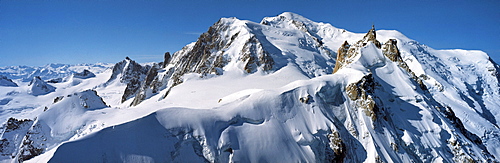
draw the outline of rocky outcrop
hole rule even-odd
[[[371,117],[372,121],[376,120],[379,109],[377,106],[373,96],[375,88],[376,83],[375,82],[372,74],[369,74],[365,76],[360,80],[358,82],[347,85],[345,89],[346,93],[350,100],[354,101],[357,108],[362,108],[367,117],[368,116]]]
[[[18,87],[18,85],[10,79],[9,79],[5,76],[0,75],[0,86],[13,87]]]
[[[90,78],[95,77],[95,74],[91,72],[90,71],[85,69],[86,70],[81,71],[83,72],[78,73],[74,73],[73,76],[75,78],[83,79],[87,79]]]
[[[40,135],[37,134],[41,134],[40,130],[40,125],[34,124],[25,135],[19,147],[19,150],[15,156],[16,157],[18,162],[22,162],[30,159],[43,153],[45,148],[45,144],[44,146],[42,142],[35,142],[35,140],[41,141],[46,140],[45,136],[42,135],[42,137],[36,137]],[[38,138],[40,139],[35,139]]]
[[[77,93],[77,98],[81,99],[80,100],[79,104],[81,104],[85,109],[92,110],[99,109],[107,107],[107,106],[103,99],[99,96],[95,90],[85,90],[85,91]]]
[[[107,83],[113,81],[118,78],[121,83],[127,83],[132,80],[137,79],[146,74],[149,68],[148,66],[143,66],[133,60],[132,60],[128,57],[126,57],[126,59],[120,62],[116,63],[113,67],[112,75],[111,75],[110,79],[108,79]]]
[[[334,152],[332,156],[328,156],[332,159],[328,160],[330,162],[334,162],[339,163],[344,162],[344,158],[346,157],[346,146],[342,139],[341,139],[340,135],[338,131],[332,130],[332,133],[327,135],[327,137],[329,140],[329,145],[330,147],[333,151]]]
[[[50,79],[45,82],[49,83],[59,83],[63,82],[63,79],[61,78],[53,78],[55,79]]]
[[[146,77],[141,87],[140,88],[131,104],[131,106],[134,106],[138,104],[147,98],[149,92],[150,94],[152,93],[156,94],[158,90],[158,87],[160,87],[157,76],[158,75],[158,71],[160,68],[161,67],[157,64],[154,64],[149,70],[146,75]]]
[[[373,26],[364,37],[355,44],[351,45],[346,41],[342,44],[337,53],[337,59],[333,73],[335,73],[340,69],[351,63],[355,56],[357,56],[360,48],[366,46],[368,42],[372,42],[377,48],[381,49],[384,56],[393,62],[397,63],[399,67],[405,70],[420,87],[423,90],[427,90],[427,88],[423,82],[425,80],[426,76],[419,77],[415,75],[415,74],[402,59],[401,54],[397,46],[397,39],[389,39],[386,43],[382,44],[376,39],[376,32],[374,26]]]
[[[381,44],[376,38],[376,33],[374,25],[372,25],[372,27],[363,38],[362,40],[358,41],[358,43],[357,44],[361,46],[366,46],[368,42],[370,42],[374,43],[377,47],[378,48],[380,49],[381,48]]]
[[[334,73],[335,73],[340,69],[352,63],[354,58],[359,55],[359,49],[366,46],[369,42],[373,43],[376,47],[380,49],[381,48],[381,44],[376,38],[376,32],[374,26],[371,27],[373,28],[369,30],[365,35],[362,40],[360,40],[354,44],[352,45],[351,45],[346,41],[342,44],[338,50],[337,54],[337,58],[333,72]]]
[[[147,74],[147,78],[139,90],[131,105],[136,105],[155,94],[164,89],[169,89],[183,82],[182,75],[189,73],[198,73],[202,78],[212,74],[221,75],[224,73],[224,68],[231,61],[241,65],[242,71],[246,73],[253,73],[259,70],[265,71],[269,71],[273,70],[275,62],[270,53],[266,51],[259,39],[253,34],[241,36],[241,32],[249,32],[244,30],[237,32],[231,32],[229,28],[234,27],[234,21],[241,21],[234,18],[223,18],[210,27],[207,32],[203,33],[196,42],[185,47],[181,50],[175,53],[170,57],[169,53],[166,53],[163,63],[156,67],[153,67]],[[228,54],[225,50],[232,46],[234,41],[239,38],[241,42],[245,37],[249,37],[242,45],[233,45],[239,47],[235,52],[238,54]],[[169,91],[163,96],[165,98]]]
[[[262,67],[262,70],[267,71],[271,70],[273,68],[274,62],[273,58],[265,51],[262,48],[259,41],[255,37],[251,37],[245,44],[242,50],[242,56],[241,60],[246,63],[244,68],[245,72],[250,73],[256,72],[259,67]]]
[[[345,41],[338,50],[337,55],[337,60],[334,68],[333,73],[337,72],[340,68],[349,63],[349,62],[346,60],[352,56],[350,56],[348,55],[353,53],[351,52],[350,54],[349,51],[351,45],[346,41]]]
[[[40,95],[44,95],[55,91],[56,88],[55,87],[48,84],[44,81],[38,76],[35,76],[31,81],[28,86],[29,86],[29,93],[32,95],[36,96]]]
[[[141,84],[150,68],[149,66],[143,66],[130,59],[129,57],[126,57],[126,59],[114,65],[113,68],[112,74],[110,78],[105,84],[106,85],[107,85],[116,80],[119,80],[120,83],[123,83],[127,85],[124,91],[121,102],[123,102],[135,96],[136,92],[140,89]]]
[[[427,90],[427,89],[426,85],[422,81],[428,78],[424,75],[420,77],[416,76],[415,74],[403,60],[401,56],[401,54],[397,46],[397,40],[395,39],[390,39],[383,45],[382,50],[383,54],[392,61],[398,64],[399,67],[406,71],[419,86],[422,90]]]
[[[165,66],[168,65],[171,59],[171,56],[169,52],[166,52],[164,55],[164,61],[162,63],[162,68],[163,68],[167,67]]]
[[[3,156],[15,157],[18,151],[18,148],[21,144],[25,135],[26,135],[29,129],[32,125],[33,124],[33,120],[25,119],[18,119],[10,117],[8,120],[0,129],[1,133],[0,146],[0,155]]]

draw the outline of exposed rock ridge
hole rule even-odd
[[[243,48],[242,51],[242,56],[241,60],[246,63],[244,68],[245,72],[250,73],[256,72],[258,68],[262,66],[262,70],[267,71],[271,70],[273,68],[274,62],[273,58],[262,48],[262,46],[258,40],[255,36],[252,36],[246,43]]]
[[[74,72],[73,77],[82,79],[86,79],[90,78],[95,77],[95,74],[90,71],[86,69],[84,70],[80,73],[75,73]]]
[[[234,18],[222,18],[208,29],[208,31],[202,34],[195,43],[190,44],[174,54],[170,59],[165,53],[165,60],[162,66],[153,67],[146,75],[146,80],[142,85],[131,105],[136,105],[155,94],[164,89],[168,90],[177,85],[183,82],[182,75],[189,73],[198,73],[203,77],[210,74],[221,75],[224,73],[224,68],[228,63],[232,61],[242,65],[242,71],[246,73],[253,73],[259,70],[266,71],[273,70],[275,62],[270,53],[266,51],[259,39],[249,32],[245,24]],[[227,49],[232,46],[234,41],[245,37],[249,38],[241,45],[233,45],[242,47],[238,54],[228,54]],[[236,32],[232,31],[236,26],[243,26],[243,28]],[[165,98],[169,91],[162,96]],[[162,70],[162,74],[157,72]]]
[[[365,45],[369,42],[373,42],[379,49],[381,48],[381,44],[376,38],[376,33],[374,25],[372,25],[372,27],[363,38],[362,40],[358,41],[358,43],[356,44],[363,46],[367,46]]]
[[[422,77],[417,77],[415,74],[403,60],[401,56],[401,54],[397,46],[397,40],[395,39],[390,39],[383,45],[382,50],[383,54],[392,61],[398,64],[398,66],[405,70],[412,78],[415,82],[417,82],[421,89],[424,90],[428,90],[426,85],[424,84],[422,79],[425,79],[429,78],[425,75],[420,76]]]
[[[18,85],[10,79],[5,76],[1,75],[0,76],[0,86],[14,87],[18,87]]]
[[[403,60],[400,52],[398,48],[396,39],[390,39],[385,43],[379,46],[377,43],[375,31],[373,27],[365,36],[364,38],[353,45],[349,45],[347,41],[342,44],[338,51],[338,55],[334,73],[340,69],[347,66],[353,62],[357,55],[370,55],[368,54],[360,54],[359,48],[366,46],[368,42],[373,42],[386,58],[397,65],[404,72],[409,76],[411,81],[421,89],[414,90],[426,97],[420,97],[416,102],[422,102],[429,103],[436,107],[431,109],[433,109],[446,119],[448,124],[458,129],[459,135],[455,134],[452,138],[448,139],[449,143],[446,150],[453,154],[453,160],[457,162],[476,162],[478,158],[483,158],[489,160],[493,160],[493,156],[489,152],[483,144],[481,138],[467,130],[465,128],[462,122],[455,114],[451,108],[436,101],[428,91],[426,86],[422,81],[429,77],[425,75],[418,77],[415,74]],[[375,79],[371,69],[368,74],[363,77],[358,81],[347,85],[344,90],[347,96],[354,104],[356,108],[361,108],[365,115],[371,118],[374,127],[382,123],[381,122],[391,117],[386,114],[387,111],[380,97],[385,97],[390,92],[385,92],[384,88],[377,82],[381,79]],[[471,149],[476,147],[481,149],[484,156],[479,157],[475,156]],[[390,145],[394,150],[398,150],[398,143],[394,143]],[[420,159],[425,160],[426,155],[420,155]],[[405,146],[403,150],[413,150]],[[380,116],[382,121],[378,121]],[[418,154],[423,151],[417,151]],[[385,158],[379,158],[382,160]]]
[[[373,96],[376,84],[371,73],[367,75],[362,78],[362,79],[355,83],[352,83],[346,86],[345,90],[347,94],[348,97],[353,101],[355,101],[356,107],[364,109],[363,112],[364,110],[365,115],[371,117],[372,121],[376,121],[379,108],[378,108],[374,99],[375,97]]]
[[[0,141],[0,153],[2,156],[6,156],[15,157],[19,149],[17,148],[21,145],[24,135],[26,135],[29,129],[33,123],[33,120],[27,119],[18,119],[10,117],[8,120],[0,129],[1,131],[2,138]]]
[[[349,48],[352,46],[346,41],[345,41],[338,50],[337,55],[337,60],[334,68],[333,73],[337,72],[340,68],[345,66],[345,65],[350,63],[348,60],[348,58],[351,58],[354,50],[354,49]],[[351,52],[348,51],[352,50],[351,51]]]
[[[123,102],[129,99],[134,96],[139,89],[141,85],[141,83],[144,79],[146,75],[146,74],[150,68],[150,66],[143,66],[130,59],[129,57],[126,57],[126,59],[120,62],[117,63],[113,66],[113,70],[110,79],[104,84],[107,85],[114,81],[119,77],[119,82],[127,85],[124,91],[121,102]]]
[[[376,39],[376,33],[374,25],[365,35],[362,40],[359,40],[355,45],[351,45],[346,41],[342,44],[338,50],[337,55],[337,61],[334,68],[333,73],[337,72],[340,69],[351,63],[352,63],[353,59],[357,56],[359,52],[359,48],[366,46],[368,42],[372,42],[377,48],[381,49],[383,54],[390,60],[398,64],[398,66],[405,70],[420,87],[423,90],[428,90],[422,79],[429,78],[424,75],[418,78],[415,74],[403,60],[400,52],[397,46],[397,39],[389,39],[386,43],[382,44]]]

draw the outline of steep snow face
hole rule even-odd
[[[86,127],[84,124],[91,120],[86,112],[95,112],[96,110],[108,107],[104,102],[101,97],[98,96],[96,90],[84,90],[86,91],[71,94],[64,96],[59,96],[55,98],[52,105],[44,108],[43,113],[40,114],[33,125],[25,136],[22,144],[16,144],[20,147],[16,157],[18,161],[22,161],[30,159],[42,153],[47,149],[50,149],[62,142],[67,140],[81,133],[81,128]],[[97,126],[92,127],[96,128]]]
[[[49,93],[55,91],[56,88],[54,86],[50,85],[44,81],[38,76],[34,77],[28,86],[30,86],[29,93],[35,96],[48,94]]]
[[[285,12],[275,17],[265,17],[260,23],[278,28],[292,29],[296,29],[301,31],[310,36],[325,48],[330,49],[336,49],[346,40],[353,42],[359,40],[363,37],[363,34],[357,34],[341,29],[332,26],[331,24],[312,21],[300,15],[293,13],[289,12]]]
[[[426,46],[413,42],[408,42],[409,46],[405,46],[414,57],[410,58],[412,62],[419,62],[421,67],[415,68],[418,76],[428,77],[424,81],[434,98],[444,106],[454,111],[457,117],[462,120],[466,129],[480,137],[482,141],[495,156],[499,156],[500,152],[497,148],[500,142],[498,138],[498,120],[500,117],[500,103],[498,100],[500,88],[499,85],[498,65],[489,58],[486,53],[478,51],[452,50],[435,50]]]

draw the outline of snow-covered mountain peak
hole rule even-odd
[[[55,91],[56,88],[53,86],[49,84],[42,80],[39,76],[35,76],[31,81],[28,86],[30,86],[29,93],[35,96],[48,94],[49,93]]]
[[[352,45],[349,44],[347,40],[341,45],[337,52],[336,64],[333,73],[337,72],[340,68],[346,67],[355,68],[361,71],[365,71],[371,69],[375,66],[379,67],[385,65],[385,58],[381,49],[381,43],[377,40],[376,35],[376,31],[373,25],[372,28],[367,32],[363,38]]]
[[[261,24],[271,25],[272,24],[277,24],[277,22],[295,21],[298,22],[310,24],[314,23],[314,24],[316,23],[312,21],[298,14],[297,14],[290,12],[285,12],[275,17],[265,17],[261,22]]]

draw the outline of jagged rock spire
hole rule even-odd
[[[171,57],[170,52],[166,52],[164,55],[164,59],[163,63],[162,68],[165,68],[167,64],[168,65],[169,64]]]
[[[336,72],[343,67],[351,63],[352,60],[349,58],[352,58],[357,55],[358,55],[358,49],[365,46],[370,42],[372,42],[377,48],[381,49],[382,45],[376,38],[376,32],[375,27],[376,26],[372,25],[372,28],[366,33],[364,37],[355,44],[351,45],[346,41],[342,44],[338,50],[337,55],[335,66],[333,72],[334,73]]]
[[[334,68],[333,73],[337,72],[340,68],[346,64],[346,58],[348,58],[348,51],[350,47],[350,44],[346,41],[345,41],[338,50],[337,54],[337,58],[336,63]]]
[[[373,24],[372,27],[363,38],[363,39],[358,42],[358,43],[362,43],[364,47],[365,44],[366,46],[366,43],[370,42],[370,41],[374,43],[379,49],[381,48],[381,44],[376,38],[376,32],[375,27]]]

